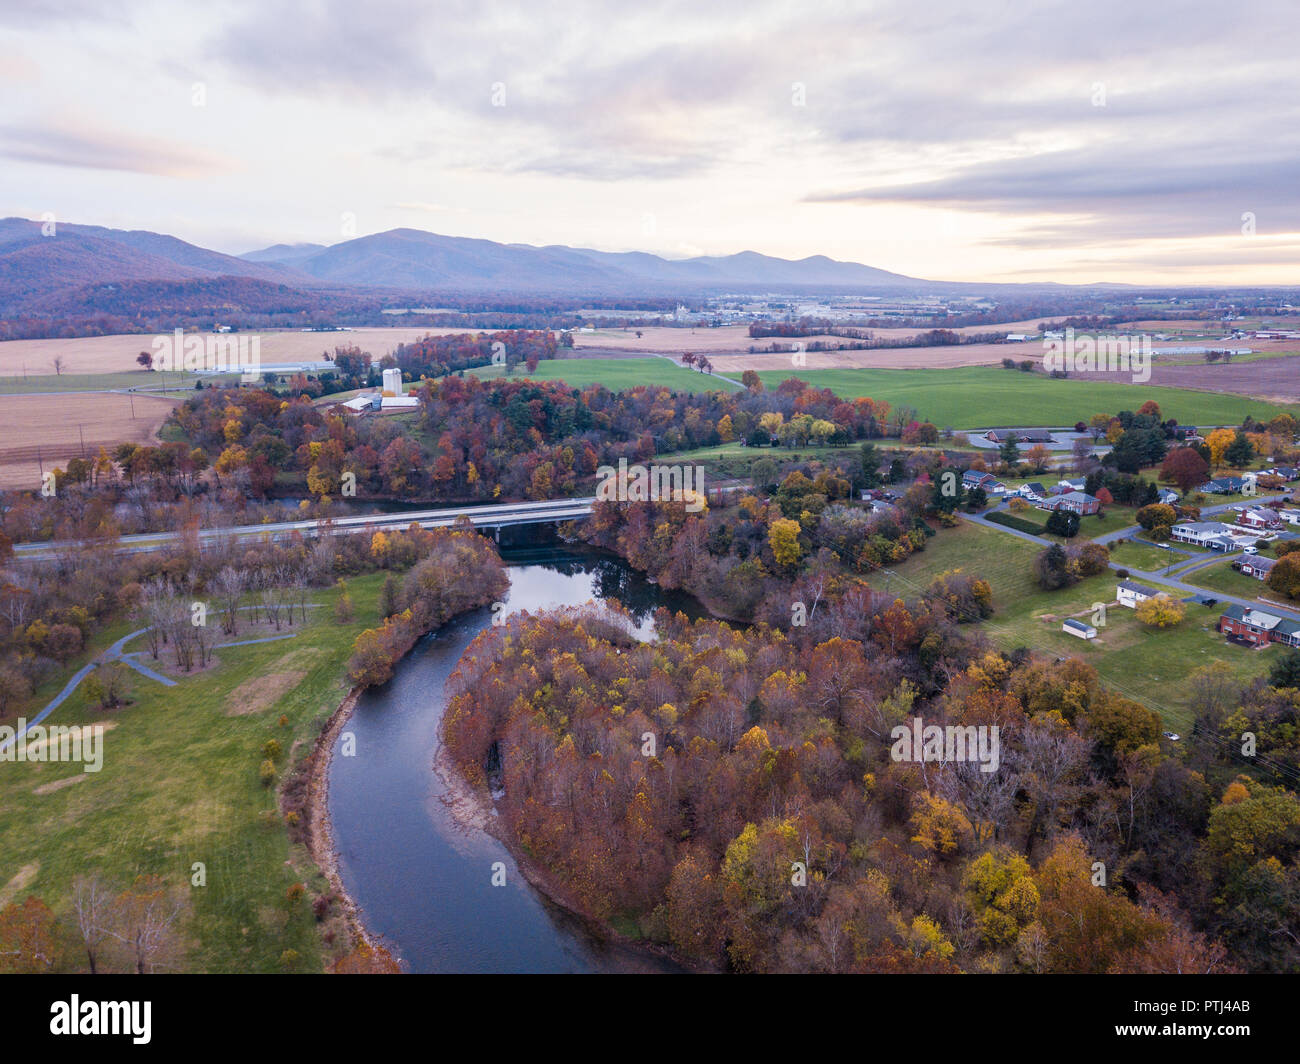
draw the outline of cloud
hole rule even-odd
[[[180,178],[205,177],[231,169],[229,161],[175,142],[129,134],[97,126],[92,129],[72,120],[59,119],[47,124],[0,124],[0,156],[16,161],[63,167],[130,172]]]

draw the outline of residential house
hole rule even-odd
[[[1208,494],[1234,494],[1242,492],[1246,482],[1243,477],[1227,476],[1212,479],[1198,488],[1200,492]]]
[[[1121,605],[1133,609],[1141,602],[1157,596],[1160,592],[1148,586],[1128,580],[1123,580],[1117,585],[1116,600]]]
[[[1179,542],[1189,543],[1226,553],[1236,549],[1236,543],[1232,536],[1233,528],[1221,522],[1205,521],[1203,522],[1187,522],[1176,524],[1171,529],[1172,538]]]
[[[1292,481],[1300,479],[1300,470],[1294,467],[1278,466],[1270,470],[1273,476],[1277,476],[1286,481]]]
[[[1088,640],[1095,638],[1097,634],[1097,630],[1092,626],[1081,621],[1071,618],[1067,618],[1062,625],[1062,630],[1067,633],[1083,639]]]
[[[1038,504],[1039,508],[1052,511],[1063,510],[1081,515],[1089,515],[1098,513],[1100,506],[1099,499],[1089,494],[1078,491],[1071,491],[1064,494],[1044,500]]]
[[[990,473],[967,469],[962,476],[962,485],[964,489],[969,490],[980,487],[988,491],[996,478]]]
[[[1262,646],[1274,641],[1292,646],[1300,646],[1300,623],[1256,608],[1234,604],[1225,608],[1218,625],[1219,631],[1229,638],[1255,646]]]
[[[1057,486],[1065,491],[1072,491],[1083,492],[1085,485],[1085,478],[1074,478],[1072,479],[1064,479],[1059,481]]]
[[[1021,486],[1018,492],[1022,497],[1032,502],[1037,502],[1046,497],[1048,492],[1040,482],[1031,482]]]
[[[1179,500],[1179,496],[1178,492],[1171,489],[1163,489],[1158,492],[1158,501],[1167,505],[1176,506]]]
[[[1232,567],[1245,575],[1252,576],[1256,579],[1262,581],[1266,579],[1270,571],[1276,564],[1276,559],[1264,557],[1259,555],[1247,555],[1242,558],[1233,562]]]
[[[1272,510],[1257,507],[1252,508],[1244,507],[1237,510],[1236,525],[1254,531],[1267,531],[1281,529],[1283,522]]]

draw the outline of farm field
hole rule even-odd
[[[124,441],[145,442],[153,438],[177,402],[178,398],[107,393],[29,396],[0,396],[0,488],[39,488],[42,468],[47,472],[84,452],[92,459],[102,445],[110,448]]]
[[[1033,581],[1030,567],[1039,548],[1006,533],[964,522],[955,529],[940,531],[925,548],[888,572],[875,573],[868,579],[873,588],[906,596],[920,596],[934,576],[947,569],[960,568],[988,579],[994,593],[995,614],[979,626],[1005,652],[1024,645],[1045,656],[1078,656],[1096,668],[1104,684],[1155,709],[1174,730],[1190,728],[1185,679],[1191,671],[1216,661],[1225,661],[1233,671],[1233,678],[1244,683],[1267,670],[1278,649],[1276,645],[1257,652],[1228,644],[1214,630],[1218,611],[1189,603],[1187,618],[1176,630],[1151,631],[1138,624],[1132,611],[1114,604],[1117,578],[1113,572],[1088,578],[1060,592],[1041,591]],[[1061,631],[1061,622],[1068,616],[1090,619],[1095,603],[1107,603],[1107,623],[1096,640],[1086,642]]]
[[[92,374],[64,374],[52,376],[0,377],[0,395],[31,395],[138,390],[142,393],[159,394],[187,393],[193,390],[198,378],[196,374],[177,372],[160,373],[140,369],[118,373]],[[219,380],[238,381],[238,375],[219,375],[205,378],[205,383]]]
[[[521,367],[512,375],[519,379],[560,380],[578,389],[593,384],[602,384],[611,390],[621,390],[643,385],[664,387],[691,392],[716,391],[735,391],[739,385],[677,365],[663,357],[616,359],[561,359],[541,361],[535,374],[530,375]],[[483,367],[467,371],[488,380],[502,376],[500,367]]]
[[[62,374],[104,374],[136,371],[136,358],[143,351],[152,351],[153,334],[126,334],[65,339],[16,340],[0,342],[0,377],[23,377],[25,368],[28,377],[44,375],[54,378],[53,358],[62,357]],[[463,328],[372,327],[340,332],[267,331],[245,334],[259,336],[262,362],[269,363],[315,360],[338,346],[354,344],[378,359],[394,350],[399,343],[411,342],[429,334],[457,334],[473,331]]]
[[[759,374],[766,387],[773,388],[789,377],[798,377],[819,388],[829,388],[846,399],[866,396],[916,408],[921,418],[940,426],[966,429],[1000,425],[1067,426],[1094,413],[1136,409],[1149,398],[1159,403],[1163,415],[1187,424],[1217,424],[1239,422],[1249,413],[1264,421],[1283,412],[1296,413],[1300,408],[1282,406],[1244,397],[1161,387],[1136,386],[1111,382],[1052,379],[1046,376],[982,367],[965,367],[938,372],[887,369],[764,371]]]
[[[280,972],[282,951],[296,951],[290,970],[321,970],[320,932],[305,900],[286,897],[290,884],[308,881],[325,886],[303,848],[290,843],[272,789],[260,784],[258,772],[266,741],[274,737],[282,748],[279,776],[304,754],[347,690],[340,666],[356,634],[375,618],[381,574],[350,580],[357,620],[337,625],[331,607],[337,592],[331,589],[314,596],[321,603],[294,639],[218,650],[216,665],[189,675],[164,668],[178,683],[171,689],[131,671],[129,706],[108,712],[89,709],[78,690],[47,719],[46,725],[104,723],[102,770],[83,774],[75,764],[14,762],[0,774],[0,892],[10,883],[65,907],[70,905],[75,876],[94,873],[121,890],[139,875],[155,874],[184,891],[190,916],[184,923],[184,968],[207,972]],[[30,714],[60,688],[70,670],[141,625],[126,620],[99,634],[92,648],[59,677],[44,684],[24,710]],[[198,860],[206,865],[207,886],[190,888],[191,867]],[[267,635],[242,628],[236,638]],[[125,649],[146,649],[142,638]]]

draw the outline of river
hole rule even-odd
[[[666,960],[595,937],[582,922],[550,903],[528,884],[503,845],[489,834],[452,817],[446,786],[433,767],[445,703],[444,684],[465,648],[492,621],[490,608],[464,615],[418,643],[388,684],[363,694],[335,749],[329,776],[329,811],[341,878],[369,929],[383,938],[412,972],[507,973],[667,972],[680,970]],[[633,612],[643,637],[653,634],[652,611],[662,604],[697,617],[703,611],[689,596],[659,590],[616,558],[558,548],[503,551],[511,583],[506,613],[617,599]],[[505,864],[505,886],[492,886],[494,863]],[[354,738],[354,755],[342,756],[341,744],[349,732]]]

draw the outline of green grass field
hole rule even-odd
[[[1063,543],[1069,542],[1076,545],[1136,524],[1135,517],[1136,509],[1115,505],[1106,508],[1104,513],[1097,515],[1081,515],[1079,533],[1069,541],[1049,534],[1047,538]],[[1037,521],[1040,516],[1044,523],[1049,516],[1049,512],[1034,508],[1023,515]]]
[[[131,672],[131,705],[105,713],[87,707],[79,690],[52,714],[45,725],[103,722],[114,726],[103,735],[103,770],[55,790],[48,785],[81,775],[80,764],[0,762],[0,892],[18,876],[17,898],[35,894],[59,914],[68,913],[74,877],[94,873],[121,890],[142,874],[156,874],[182,889],[189,901],[180,968],[208,972],[279,972],[281,952],[292,949],[299,955],[293,970],[319,970],[324,962],[318,927],[309,909],[311,893],[326,886],[303,847],[291,844],[272,790],[257,778],[265,741],[274,737],[283,749],[280,777],[304,754],[346,691],[342,665],[358,630],[375,621],[380,574],[350,580],[357,621],[342,626],[333,620],[333,589],[315,596],[321,603],[294,639],[217,651],[218,665],[188,676],[177,674],[173,689]],[[122,621],[95,641],[94,652],[140,626]],[[65,675],[38,691],[25,710],[29,716],[61,687]],[[193,862],[206,864],[207,886],[189,886]],[[285,891],[296,881],[308,884],[308,896],[290,902]],[[128,651],[145,649],[143,638],[127,646]]]
[[[992,367],[968,367],[942,370],[842,369],[787,371],[762,371],[759,376],[770,390],[794,375],[819,388],[829,388],[843,398],[869,397],[916,408],[921,418],[941,427],[964,429],[1001,425],[1068,426],[1095,413],[1135,410],[1148,399],[1158,401],[1163,415],[1187,424],[1239,423],[1248,413],[1264,421],[1282,412],[1298,413],[1300,407],[1283,407],[1240,396],[1129,384],[1066,379],[1057,381],[1039,373],[1029,374]]]
[[[1183,577],[1184,581],[1198,587],[1246,598],[1254,598],[1262,596],[1277,597],[1266,583],[1232,569],[1232,559],[1224,559],[1222,562],[1190,573]]]
[[[873,574],[868,580],[875,589],[910,597],[920,596],[934,576],[947,569],[961,568],[987,578],[994,591],[995,614],[980,626],[1003,651],[1025,646],[1045,656],[1078,656],[1095,666],[1104,684],[1159,711],[1168,726],[1186,730],[1191,723],[1185,679],[1191,671],[1215,661],[1226,662],[1242,685],[1266,671],[1277,652],[1276,646],[1257,652],[1227,644],[1214,629],[1220,611],[1189,603],[1186,620],[1175,630],[1151,631],[1137,623],[1134,612],[1114,603],[1117,578],[1113,572],[1090,577],[1060,592],[1041,591],[1032,579],[1030,566],[1039,548],[1007,533],[964,522],[958,528],[940,531],[922,551],[886,573]],[[1095,603],[1107,603],[1106,622],[1096,640],[1086,642],[1061,631],[1061,622],[1070,615],[1091,621]]]
[[[1126,568],[1152,572],[1160,572],[1172,562],[1184,561],[1188,560],[1188,556],[1175,551],[1167,551],[1155,545],[1141,541],[1125,540],[1109,544],[1111,561]]]
[[[15,376],[0,377],[0,395],[15,395],[124,390],[134,388],[139,389],[141,394],[162,394],[176,392],[192,391],[199,376],[187,373],[158,373],[142,369],[109,374],[78,374]],[[239,379],[238,375],[204,376],[205,385],[216,382],[233,382]]]
[[[518,379],[561,380],[574,387],[585,387],[592,384],[602,384],[613,391],[624,390],[643,385],[667,387],[674,390],[694,392],[738,390],[738,386],[722,379],[679,366],[663,357],[620,359],[568,359],[546,360],[539,363],[536,373],[531,376],[523,366],[515,368],[511,376]],[[483,367],[466,371],[486,379],[502,377],[502,369],[495,367]]]

